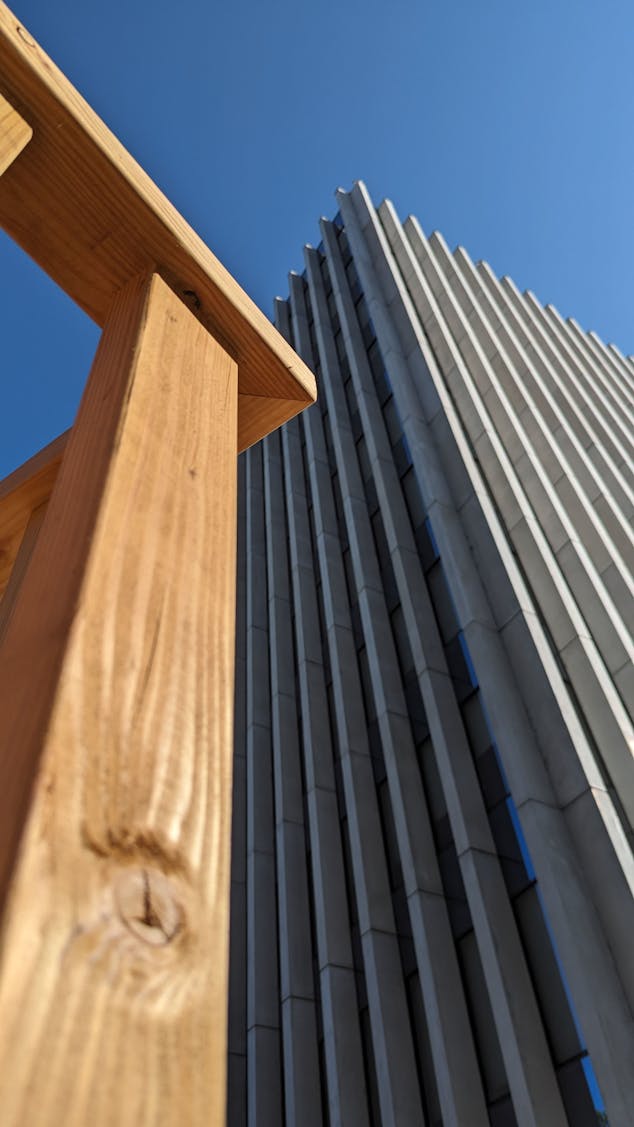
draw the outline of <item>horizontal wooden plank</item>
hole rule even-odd
[[[240,421],[239,436],[239,452],[254,443],[259,437],[269,433],[298,413],[306,408],[306,404],[295,401],[295,411],[292,410],[292,402],[287,400],[257,396],[239,395],[238,404]]]
[[[0,176],[6,170],[24,148],[32,136],[32,129],[5,99],[0,94]]]
[[[23,533],[15,551],[10,572],[7,583],[0,591],[0,643],[1,643],[9,623],[19,591],[28,567],[48,506],[48,499],[30,513]]]
[[[34,131],[31,142],[0,179],[0,224],[98,324],[103,325],[116,294],[133,278],[151,271],[159,273],[238,362],[239,394],[274,398],[288,403],[288,418],[317,396],[313,374],[69,82],[0,0],[0,90]],[[254,428],[251,414],[243,432],[239,416],[239,445],[240,449],[266,434],[270,418],[260,411],[261,432]]]
[[[0,598],[4,595],[31,513],[49,499],[57,477],[70,432],[66,431],[35,455],[6,478],[0,482]]]
[[[68,429],[0,482],[0,600],[5,590],[32,511],[49,499],[56,481],[62,458],[71,433]],[[241,449],[257,441],[260,435],[268,433],[290,418],[293,401],[257,396],[240,395],[238,399],[241,420],[240,435],[242,439]],[[305,408],[302,403],[295,401],[295,413]]]
[[[47,475],[56,475],[70,436],[70,429],[58,436],[17,468],[9,475],[0,481],[0,523],[9,498],[20,495],[29,501],[31,509],[46,499],[42,491],[47,489]]]

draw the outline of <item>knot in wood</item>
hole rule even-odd
[[[36,47],[36,44],[25,28],[18,24],[16,28],[17,33],[22,40],[30,47]]]
[[[184,914],[176,896],[176,890],[172,882],[160,871],[149,868],[130,868],[121,873],[115,884],[115,900],[121,919],[133,934],[142,941],[153,946],[169,945],[183,928]]]

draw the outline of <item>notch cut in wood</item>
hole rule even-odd
[[[31,139],[33,132],[29,124],[22,118],[8,101],[0,93],[0,177],[20,154]]]

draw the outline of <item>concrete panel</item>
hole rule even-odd
[[[314,1003],[290,996],[282,1004],[284,1103],[286,1122],[307,1127],[323,1127],[323,1119],[315,1021]]]
[[[278,1031],[260,1027],[249,1030],[248,1045],[247,1082],[248,1086],[248,1127],[278,1127],[283,1121],[283,1107],[280,1048]]]

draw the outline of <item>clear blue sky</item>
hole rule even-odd
[[[362,177],[376,201],[391,197],[402,216],[415,213],[426,231],[438,228],[452,246],[459,243],[503,273],[628,352],[634,351],[633,299],[634,291],[634,6],[631,0],[442,0],[200,0],[142,3],[137,0],[12,0],[16,14],[268,315],[274,294],[286,294],[286,271],[302,267],[302,243],[318,241],[317,217],[335,213],[333,190]],[[0,418],[0,478],[71,423],[98,335],[94,326],[0,235],[2,414]]]

